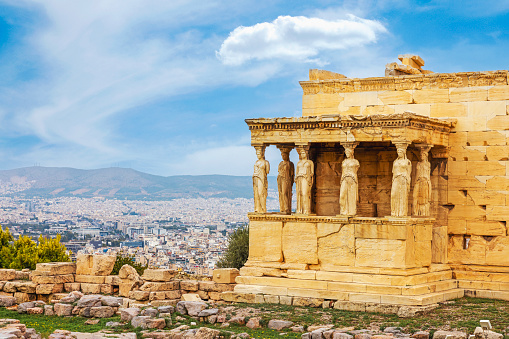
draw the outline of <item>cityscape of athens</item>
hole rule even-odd
[[[229,339],[272,338],[329,339],[509,339],[509,67],[509,1],[403,0],[236,1],[0,0],[0,339]]]

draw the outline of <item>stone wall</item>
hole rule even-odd
[[[42,263],[37,265],[34,271],[18,271],[11,269],[0,269],[0,296],[13,297],[16,303],[39,300],[52,303],[68,295],[69,292],[77,291],[87,294],[118,295],[124,297],[127,304],[160,306],[173,305],[182,300],[221,300],[221,293],[225,291],[233,291],[235,284],[235,277],[239,274],[237,269],[223,269],[215,270],[211,281],[184,280],[176,278],[177,272],[173,270],[153,269],[147,269],[141,277],[131,266],[124,265],[118,275],[111,275],[115,261],[115,256],[101,255],[78,255],[76,263]]]

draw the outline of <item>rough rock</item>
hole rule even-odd
[[[333,335],[333,339],[353,339],[354,337],[348,333],[340,332],[335,331]]]
[[[245,323],[245,317],[243,316],[234,316],[236,317],[232,317],[229,321],[231,323],[235,323],[240,325],[244,325]]]
[[[132,266],[128,265],[123,265],[119,271],[118,277],[121,279],[134,280],[139,280],[140,278],[139,274],[137,272]]]
[[[259,317],[252,317],[254,318],[250,318],[246,325],[246,327],[253,329],[257,329],[262,327],[260,323],[261,318]]]
[[[194,280],[183,280],[181,281],[180,282],[180,287],[182,290],[191,291],[198,291],[199,287],[199,282]]]
[[[148,309],[143,309],[140,314],[142,316],[156,317],[158,315],[158,311],[156,309],[152,308],[146,308]]]
[[[95,325],[99,323],[100,321],[100,319],[87,319],[89,320],[85,321],[85,324],[90,325]]]
[[[44,314],[48,316],[51,316],[55,314],[54,312],[53,305],[45,305],[44,308]]]
[[[443,331],[439,330],[441,331],[436,331],[433,336],[433,339],[444,339],[449,335],[451,336],[450,339],[465,339],[467,338],[467,334],[465,332],[457,331]]]
[[[500,339],[504,338],[503,334],[498,333],[490,330],[482,331],[484,330],[480,327],[476,327],[474,333],[475,338],[478,339]]]
[[[58,303],[54,304],[54,311],[57,316],[70,316],[72,315],[73,305],[67,304]]]
[[[123,325],[119,322],[115,322],[109,321],[111,322],[108,322],[104,325],[107,327],[116,327],[121,326]]]
[[[13,269],[0,269],[0,281],[6,281],[15,280],[16,278],[16,271]]]
[[[121,298],[110,296],[102,296],[101,298],[101,302],[103,306],[118,307],[122,304]]]
[[[36,270],[31,274],[38,275],[44,275],[51,276],[55,275],[74,274],[76,273],[76,264],[71,262],[51,262],[49,263],[40,263],[36,264]]]
[[[157,308],[158,312],[161,313],[173,313],[175,312],[175,308],[172,306],[161,306]]]
[[[132,319],[140,314],[140,309],[138,308],[125,308],[121,309],[121,321],[124,322],[128,322],[132,320]]]
[[[146,269],[141,278],[147,281],[152,281],[165,282],[170,280],[178,273],[174,270],[166,269]]]
[[[429,339],[429,332],[425,331],[417,331],[419,332],[415,332],[411,337],[415,339]]]
[[[203,302],[195,301],[183,301],[178,304],[183,303],[187,311],[187,314],[191,316],[198,316],[199,313],[203,310],[207,308],[207,304]]]
[[[115,313],[115,311],[113,307],[107,306],[100,306],[98,307],[91,307],[90,314],[92,317],[101,318],[108,318],[112,317]]]
[[[179,314],[185,315],[187,314],[187,310],[185,306],[185,301],[181,301],[177,303],[176,308],[176,312],[181,313]]]
[[[100,295],[86,295],[82,297],[78,300],[77,306],[80,307],[97,307],[102,305],[101,298],[103,297]]]
[[[199,312],[198,317],[206,317],[217,314],[220,311],[216,308],[211,308],[213,309],[206,309]]]
[[[0,307],[8,307],[12,306],[16,304],[16,300],[14,297],[8,296],[0,296]]]
[[[27,313],[27,309],[35,307],[35,303],[33,302],[24,302],[20,304],[19,304],[17,308],[17,312],[21,314],[22,313]]]
[[[28,308],[27,311],[28,314],[42,314],[44,313],[44,309],[40,307],[36,307],[32,308]]]
[[[218,330],[213,329],[205,327],[202,327],[198,329],[198,330],[195,334],[195,338],[206,339],[214,339],[219,338],[220,334],[220,331]]]
[[[279,320],[275,320],[273,319],[269,321],[268,326],[269,329],[277,330],[279,331],[286,328],[290,328],[294,323],[290,321]]]

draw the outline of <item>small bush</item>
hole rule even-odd
[[[240,227],[232,233],[229,237],[229,244],[227,250],[217,264],[217,268],[235,268],[239,269],[243,267],[248,258],[249,254],[249,226]]]
[[[126,253],[120,252],[118,252],[117,255],[113,270],[111,274],[114,275],[118,275],[120,270],[122,266],[127,264],[128,265],[132,266],[136,270],[139,275],[142,275],[144,271],[148,268],[148,264],[146,265],[142,265],[138,263],[136,263],[135,259],[135,255],[131,255]]]

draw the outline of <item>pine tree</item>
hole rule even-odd
[[[244,265],[248,258],[249,254],[249,229],[246,225],[246,227],[240,227],[232,233],[229,237],[229,244],[227,249],[217,264],[217,268],[236,268],[240,269]]]

